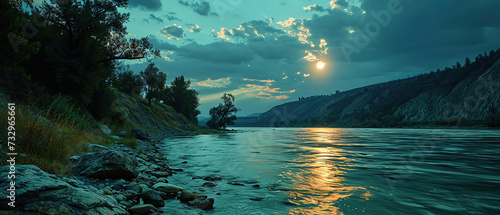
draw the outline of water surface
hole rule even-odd
[[[237,128],[238,133],[232,133],[171,138],[164,140],[162,153],[169,159],[172,167],[186,170],[168,178],[169,182],[189,190],[205,194],[215,199],[214,210],[204,211],[179,204],[173,200],[168,202],[162,210],[167,214],[500,214],[500,135],[499,131],[475,130],[384,129],[291,128]],[[205,181],[193,178],[206,176],[213,173],[223,177],[216,187],[201,187]],[[239,183],[245,186],[232,185],[227,183]]]

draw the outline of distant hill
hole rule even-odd
[[[390,127],[424,125],[441,125],[452,126],[461,125],[478,126],[495,125],[499,119],[500,97],[498,88],[500,84],[500,51],[492,51],[488,54],[479,55],[473,63],[468,58],[464,66],[459,63],[451,67],[411,77],[358,88],[326,96],[314,96],[276,106],[257,117],[250,117],[246,119],[239,119],[236,126],[324,126],[347,127]]]

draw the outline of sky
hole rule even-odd
[[[209,116],[209,109],[219,104],[223,93],[231,93],[236,97],[235,105],[242,110],[236,115],[245,116],[255,113],[262,113],[277,105],[297,100],[301,97],[333,94],[337,90],[343,91],[363,86],[407,77],[454,65],[457,61],[463,63],[466,57],[473,59],[480,53],[500,48],[500,0],[441,0],[437,1],[425,0],[233,0],[130,0],[128,8],[122,11],[130,13],[130,21],[126,24],[129,37],[149,37],[152,44],[160,50],[163,58],[154,60],[159,69],[167,74],[167,84],[180,74],[191,81],[191,87],[199,92],[201,117]],[[137,73],[146,68],[148,61],[125,61]],[[325,67],[320,69],[317,65],[321,60]]]

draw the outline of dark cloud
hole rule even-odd
[[[129,2],[129,6],[132,8],[137,8],[148,11],[158,11],[161,9],[162,5],[161,1],[159,0],[130,0]]]
[[[308,7],[303,7],[303,10],[306,11],[312,11],[323,12],[327,10],[322,6],[315,4],[314,5],[306,6]]]
[[[286,60],[287,63],[295,63],[299,60],[304,57],[304,51],[312,48],[309,45],[303,44],[295,38],[285,35],[274,38],[270,38],[264,39],[262,38],[249,40],[248,45],[251,50],[262,58],[270,60]]]
[[[228,42],[216,42],[205,45],[202,45],[195,43],[190,44],[179,48],[176,53],[180,56],[211,62],[216,63],[235,64],[239,64],[250,61],[254,59],[254,54],[246,45],[242,44],[236,44]]]
[[[214,12],[211,11],[211,6],[209,2],[205,1],[191,3],[186,0],[178,0],[178,2],[182,5],[192,8],[194,12],[195,12],[200,15],[205,16],[218,16],[218,14]]]
[[[167,51],[173,51],[177,50],[178,47],[177,46],[164,41],[159,41],[157,37],[153,35],[149,35],[149,40],[151,44],[153,44],[154,47],[160,49],[158,50]]]
[[[161,29],[160,32],[161,34],[165,36],[169,39],[176,39],[178,40],[183,38],[185,34],[185,33],[184,29],[180,26],[176,24],[171,25],[173,26],[168,26]]]
[[[173,14],[168,14],[164,15],[165,18],[170,21],[180,20],[180,19],[173,15],[175,15],[175,13]]]
[[[152,15],[151,13],[149,18],[156,21],[158,23],[162,23],[165,21],[163,19],[158,17],[153,14]]]

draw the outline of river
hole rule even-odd
[[[229,133],[169,138],[164,140],[161,152],[169,159],[171,167],[186,170],[168,178],[169,182],[189,190],[205,194],[215,199],[214,210],[204,211],[180,204],[174,200],[166,202],[166,206],[161,208],[165,214],[349,214],[500,214],[500,132],[491,130],[413,129],[350,129],[328,128],[236,128],[237,133]],[[222,177],[215,187],[203,187],[204,180],[195,178],[204,176],[214,173]],[[243,185],[234,185],[229,183],[238,183]]]

